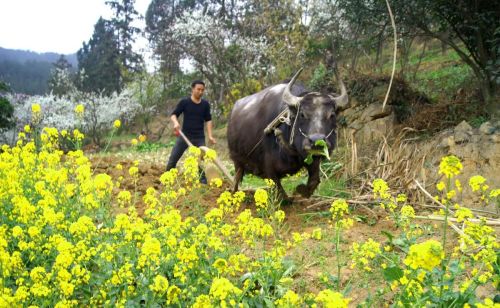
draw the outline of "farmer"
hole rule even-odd
[[[202,99],[205,88],[204,82],[200,80],[194,80],[191,85],[191,96],[181,99],[172,113],[170,117],[176,135],[179,135],[180,125],[177,118],[184,113],[182,131],[192,144],[197,147],[205,145],[204,123],[206,123],[208,136],[210,143],[215,145],[216,141],[212,134],[212,123],[211,119],[210,106],[207,100]],[[166,169],[167,171],[175,167],[180,158],[188,147],[182,136],[178,136],[169,158]],[[200,171],[200,182],[206,184],[207,182],[204,172]]]

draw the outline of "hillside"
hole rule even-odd
[[[15,92],[29,94],[46,94],[48,89],[47,82],[50,76],[50,72],[53,67],[52,63],[56,62],[60,55],[56,53],[38,53],[30,51],[8,49],[0,47],[0,80],[8,83]],[[64,55],[68,61],[75,69],[78,66],[76,54]]]

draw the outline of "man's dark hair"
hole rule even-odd
[[[191,85],[191,88],[193,88],[198,84],[200,84],[204,86],[205,88],[205,83],[201,80],[194,80]]]

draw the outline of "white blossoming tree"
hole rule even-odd
[[[14,94],[10,94],[8,98],[14,107],[14,117],[16,125],[14,128],[0,135],[0,142],[12,144],[15,140],[17,133],[26,125],[31,124],[31,106],[38,103],[41,107],[42,115],[41,121],[38,125],[42,127],[54,127],[60,130],[70,130],[78,128],[87,134],[95,143],[100,144],[103,133],[112,128],[114,120],[119,119],[125,123],[131,120],[142,108],[135,95],[132,89],[126,89],[119,94],[114,93],[110,96],[105,96],[101,94],[90,94],[77,91],[72,92],[69,96],[63,97],[58,97],[52,94],[44,96],[29,96]],[[82,119],[78,118],[74,111],[76,106],[80,104],[86,108]]]
[[[223,101],[225,93],[230,89],[231,85],[249,78],[260,77],[261,72],[266,72],[266,66],[265,55],[267,47],[265,38],[260,36],[252,37],[241,35],[227,21],[207,15],[200,9],[193,12],[186,11],[177,21],[174,27],[174,33],[175,41],[183,48],[184,54],[194,61],[195,66],[212,85],[207,89],[214,91],[210,95],[215,98],[219,104]],[[215,113],[219,109],[215,106]]]

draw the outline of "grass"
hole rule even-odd
[[[335,197],[348,198],[349,194],[346,189],[346,184],[344,180],[340,179],[336,179],[332,176],[332,172],[338,170],[337,165],[329,161],[324,161],[322,164],[321,182],[320,183],[315,191],[314,195],[325,197]],[[307,183],[308,176],[306,171],[303,169],[296,174],[286,177],[281,180],[283,187],[288,195],[292,195],[295,189],[298,185]],[[264,180],[253,175],[245,175],[242,182],[242,187],[258,188],[266,186]]]
[[[405,78],[413,88],[425,94],[434,101],[441,100],[445,100],[454,95],[459,88],[469,86],[474,83],[470,82],[474,77],[470,68],[461,59],[457,52],[449,48],[443,53],[440,45],[431,42],[431,47],[425,50],[424,54],[421,59],[422,45],[415,45],[409,57],[407,65],[404,72]],[[390,75],[392,70],[392,48],[386,48],[383,54],[384,60],[382,67],[380,69],[380,74],[386,75]],[[375,71],[371,61],[376,55],[372,54],[359,60],[359,66],[362,71],[371,74]],[[401,65],[398,54],[398,59],[396,65],[396,76],[401,70]]]

